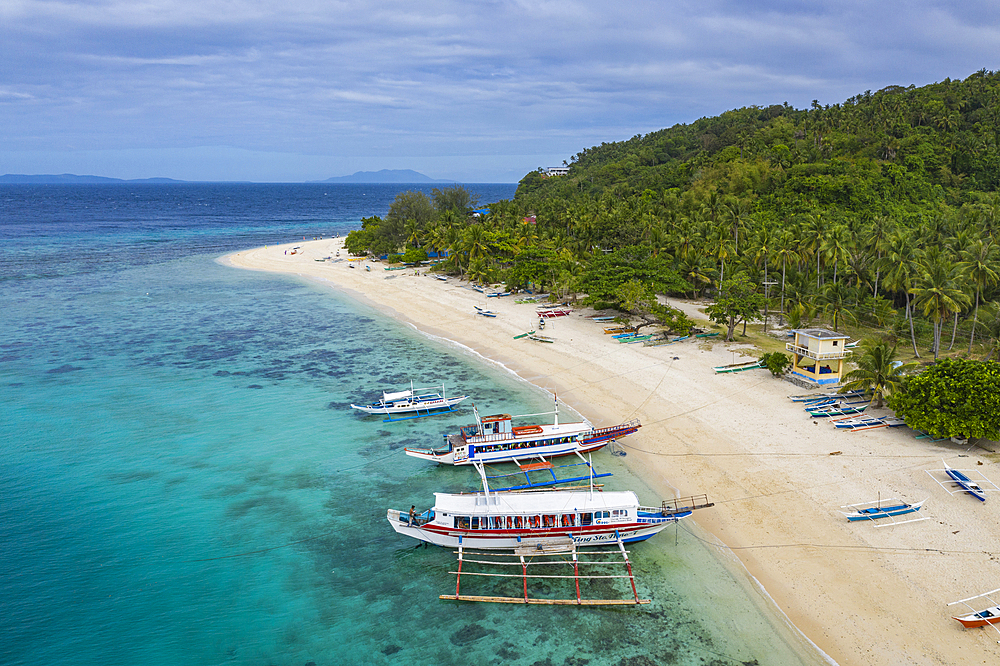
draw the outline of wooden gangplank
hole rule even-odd
[[[639,598],[628,552],[620,538],[616,539],[617,550],[584,551],[587,556],[620,555],[621,561],[601,560],[580,560],[576,544],[570,537],[557,540],[527,540],[508,552],[492,551],[468,551],[460,544],[457,551],[457,570],[448,572],[457,576],[455,594],[439,595],[439,599],[446,600],[499,603],[514,603],[544,605],[573,605],[586,606],[609,605],[636,605],[649,604],[651,600]],[[522,597],[513,597],[461,594],[462,575],[489,578],[521,578],[523,593]],[[581,595],[580,582],[594,579],[629,579],[633,594],[632,599],[586,599]],[[545,599],[529,597],[528,579],[574,580],[576,597],[568,599]],[[528,574],[528,566],[573,566],[572,574]],[[626,573],[597,575],[581,573],[581,567],[619,566],[625,563]],[[463,564],[476,564],[497,567],[520,567],[520,573],[503,573],[488,571],[463,571]],[[508,559],[476,559],[477,555]]]

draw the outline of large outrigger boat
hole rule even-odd
[[[441,449],[421,448],[405,448],[405,453],[410,456],[437,463],[456,465],[483,463],[517,462],[533,458],[547,458],[593,452],[620,438],[636,432],[641,425],[636,419],[614,426],[596,429],[584,422],[559,424],[557,403],[554,411],[545,414],[555,414],[553,425],[512,426],[512,415],[504,414],[481,417],[473,404],[476,423],[460,429],[458,433],[444,435],[445,447]]]
[[[694,510],[711,506],[704,495],[663,502],[660,507],[642,507],[635,492],[629,491],[603,491],[591,481],[589,487],[551,490],[491,491],[482,465],[476,464],[483,486],[483,492],[467,493],[435,493],[434,506],[420,513],[388,509],[387,519],[397,533],[440,546],[491,549],[510,549],[525,545],[571,542],[578,546],[634,542],[648,539],[669,525],[691,515]]]

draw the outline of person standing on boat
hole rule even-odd
[[[415,525],[416,522],[415,505],[411,505],[411,508],[409,514],[409,525]]]

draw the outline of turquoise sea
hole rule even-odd
[[[386,508],[430,507],[434,492],[474,489],[474,471],[430,467],[401,453],[404,446],[437,444],[442,433],[471,422],[471,411],[393,423],[353,413],[348,404],[373,399],[382,388],[438,384],[470,394],[484,412],[533,413],[549,410],[552,397],[455,345],[428,337],[322,286],[291,277],[243,271],[218,263],[220,255],[245,248],[349,231],[364,215],[385,214],[400,185],[124,185],[0,186],[0,663],[93,665],[516,664],[526,665],[779,664],[819,663],[792,629],[772,620],[743,576],[686,530],[670,530],[631,548],[644,607],[593,608],[460,604],[437,599],[454,588],[454,555],[445,549],[421,548],[394,533],[385,520]],[[594,464],[613,473],[611,487],[636,489],[645,503],[659,500],[627,471],[623,460],[601,451]],[[470,185],[484,203],[513,196],[514,185]],[[595,592],[623,594],[625,588],[606,585]],[[487,595],[500,587],[480,582],[478,591]]]

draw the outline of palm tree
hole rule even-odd
[[[963,252],[964,261],[960,264],[962,269],[975,288],[975,312],[968,350],[971,354],[976,328],[981,294],[984,287],[993,286],[1000,282],[1000,275],[994,267],[997,265],[998,248],[992,239],[980,239],[973,242],[970,247]]]
[[[790,230],[786,229],[780,233],[775,244],[774,256],[781,259],[782,267],[781,304],[780,310],[783,316],[785,310],[786,267],[788,259],[798,258],[800,257],[797,240],[794,233]]]
[[[888,290],[903,291],[905,299],[905,312],[910,324],[911,338],[914,354],[919,359],[919,354],[917,348],[910,304],[910,289],[916,269],[917,251],[913,248],[911,235],[908,229],[899,228],[890,237],[887,242],[886,252],[881,264],[887,269],[883,279]]]
[[[895,361],[897,346],[882,338],[869,338],[862,343],[861,352],[854,360],[858,367],[844,375],[841,392],[860,390],[872,393],[871,405],[876,408],[882,407],[882,401],[899,388],[904,375],[918,365],[916,362],[905,364]]]
[[[944,258],[940,252],[929,252],[921,276],[911,291],[915,295],[914,308],[920,307],[925,315],[932,319],[934,326],[934,359],[938,359],[940,347],[941,330],[944,319],[953,313],[961,311],[963,305],[968,305],[970,298],[959,286],[959,269],[957,265]],[[939,250],[939,246],[933,246],[930,250]]]
[[[834,282],[827,285],[822,294],[819,295],[818,302],[822,305],[824,313],[833,314],[833,321],[834,331],[836,332],[838,328],[838,322],[840,318],[851,319],[856,322],[856,318],[852,312],[848,309],[848,305],[852,297],[852,289],[846,285]]]

